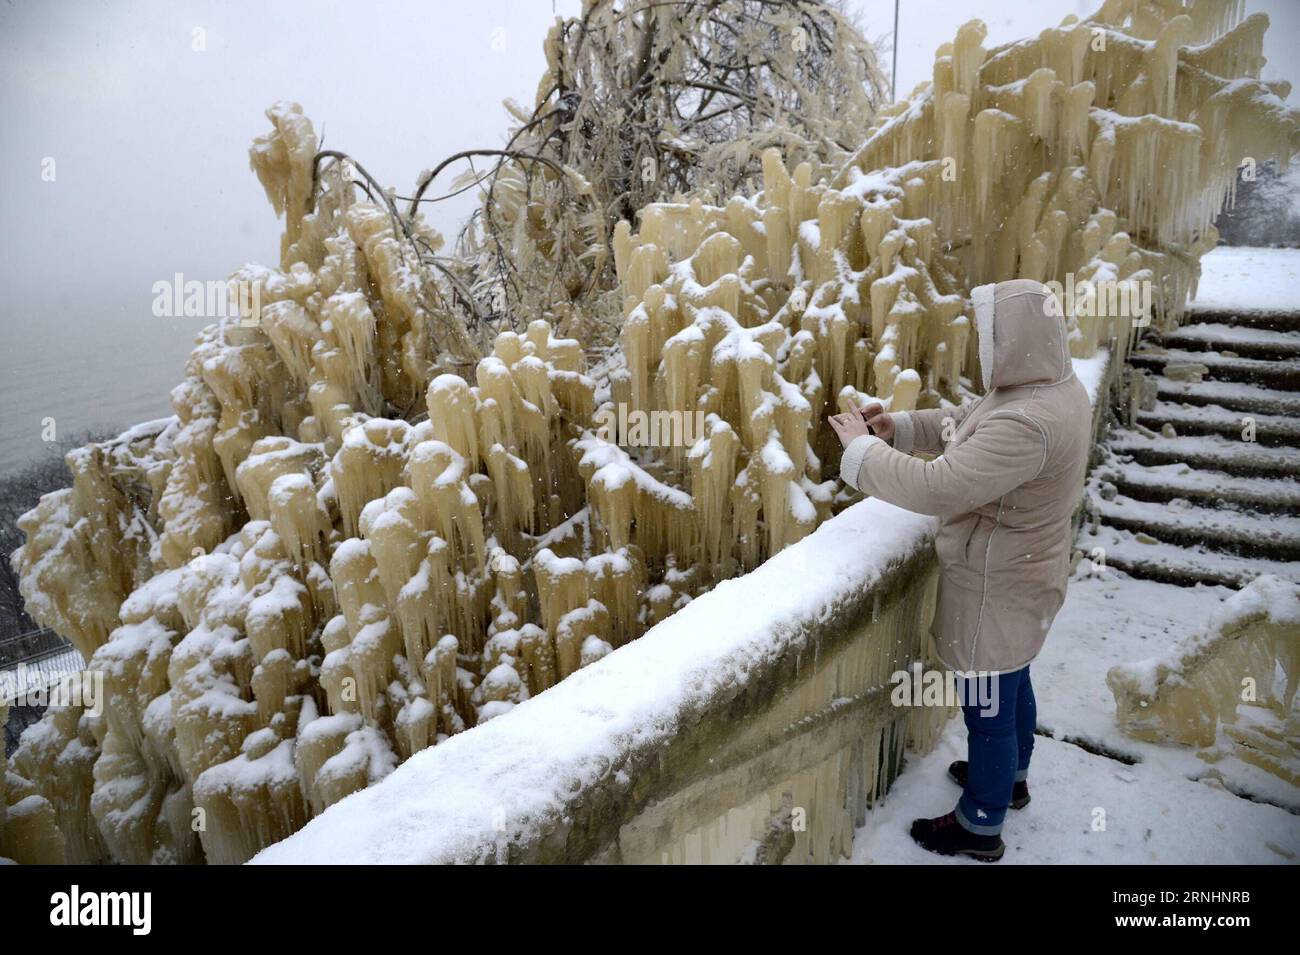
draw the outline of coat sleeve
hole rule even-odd
[[[939,408],[908,412],[895,413],[891,415],[895,426],[895,434],[891,446],[903,453],[916,453],[941,454],[946,444],[943,437],[945,419],[952,419],[951,428],[954,432],[980,399],[974,401],[968,401],[955,408]]]
[[[1039,475],[1046,460],[1046,437],[1038,424],[1026,416],[997,413],[980,422],[975,431],[958,446],[932,461],[923,461],[896,450],[872,435],[859,436],[846,448],[841,463],[841,478],[865,493],[917,513],[947,517],[965,513],[990,502]]]

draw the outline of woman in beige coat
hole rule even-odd
[[[958,674],[964,691],[969,760],[952,764],[950,773],[964,791],[953,813],[913,823],[912,836],[924,847],[945,854],[963,854],[993,862],[1005,851],[1000,834],[1007,807],[1028,803],[1027,775],[1036,715],[1028,671],[1064,598],[1068,573],[1070,518],[1079,500],[1091,438],[1091,408],[1086,392],[1072,371],[1065,322],[1053,297],[1041,282],[1019,279],[972,289],[984,396],[955,408],[887,413],[877,404],[829,419],[844,444],[841,478],[866,493],[912,511],[940,517],[935,546],[940,566],[938,601],[932,629],[939,659]],[[938,455],[932,461],[913,457],[914,453]]]

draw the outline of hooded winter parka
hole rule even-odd
[[[1080,497],[1092,433],[1091,408],[1087,393],[1072,371],[1064,319],[1043,283],[1019,279],[972,289],[984,396],[959,407],[892,414],[895,430],[892,446],[874,435],[859,436],[844,449],[841,478],[868,494],[906,509],[941,518],[936,540],[940,569],[938,603],[932,629],[939,658],[953,670],[1007,672],[1027,665],[1038,653],[1065,595],[1070,549],[1070,519]],[[911,456],[914,451],[941,455],[930,462]]]

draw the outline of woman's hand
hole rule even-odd
[[[888,442],[892,442],[895,432],[895,427],[890,414],[884,412],[883,407],[880,403],[872,403],[861,409],[860,413],[873,434]]]
[[[864,414],[864,409],[859,409],[850,401],[850,412],[827,416],[828,420],[845,448],[857,437],[871,434]],[[868,406],[880,409],[880,405]]]
[[[888,442],[892,442],[895,432],[895,427],[890,414],[886,413],[880,403],[873,403],[859,409],[850,401],[850,412],[828,416],[829,422],[845,447],[855,438],[867,434],[872,434]]]

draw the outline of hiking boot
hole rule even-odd
[[[1030,801],[1030,796],[1026,781],[1015,781],[1009,808],[1020,810],[1027,806]],[[964,789],[968,778],[968,762],[960,760],[952,763],[948,769],[948,774],[951,779]]]
[[[913,821],[910,833],[915,842],[923,848],[941,855],[950,856],[965,856],[986,862],[996,862],[1004,855],[1005,846],[1000,836],[977,835],[967,830],[957,821],[955,811],[932,819],[918,819]]]

